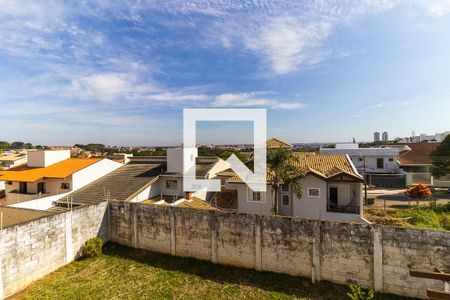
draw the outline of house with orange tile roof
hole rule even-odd
[[[3,205],[15,204],[37,199],[42,203],[45,198],[50,197],[55,198],[54,195],[63,195],[76,190],[120,167],[122,164],[108,159],[100,158],[70,158],[70,150],[40,150],[27,153],[27,164],[16,167],[6,170],[0,172],[0,180],[5,182],[6,197],[2,202]]]
[[[363,179],[347,155],[337,154],[322,154],[311,152],[293,152],[297,159],[292,162],[295,166],[305,171],[305,177],[299,180],[303,190],[301,197],[297,196],[290,185],[283,185],[278,192],[278,206],[280,215],[327,220],[367,223],[363,216]],[[236,190],[237,209],[239,212],[261,214],[272,214],[272,201],[274,194],[271,184],[273,176],[269,169],[267,173],[267,187],[266,192],[254,192],[245,184],[243,180],[230,169],[216,174],[225,183],[224,190],[229,191]]]

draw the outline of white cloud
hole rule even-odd
[[[440,17],[450,13],[450,0],[425,0],[421,2],[425,7],[430,15],[436,17]]]
[[[120,97],[128,97],[128,93],[132,92],[133,85],[129,76],[122,74],[108,73],[110,74],[98,74],[77,79],[72,82],[73,87],[75,92],[84,97],[89,97],[103,101],[107,101],[107,102],[115,100]]]
[[[323,54],[317,48],[330,33],[332,27],[331,23],[323,21],[321,22],[303,23],[291,17],[282,17],[273,19],[260,29],[256,36],[250,36],[245,38],[245,46],[250,50],[262,57],[264,61],[268,64],[276,74],[284,74],[295,70],[302,65],[309,65],[314,64],[323,59]]]
[[[131,102],[132,101],[140,103],[153,103],[158,102],[168,104],[190,102],[204,101],[210,99],[207,95],[200,93],[196,93],[194,89],[180,89],[176,91],[163,87],[151,81],[145,82],[139,81],[137,76],[124,73],[101,73],[75,79],[72,81],[71,88],[66,95],[69,97],[77,97],[111,103],[125,100]]]
[[[213,105],[219,107],[264,107],[276,109],[298,109],[304,106],[302,103],[298,103],[278,102],[274,100],[264,97],[269,93],[265,92],[251,92],[249,93],[228,93],[219,95],[214,98]]]

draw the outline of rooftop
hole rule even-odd
[[[3,216],[3,222],[2,224],[3,228],[12,226],[27,222],[32,220],[51,215],[51,213],[45,211],[41,211],[28,209],[8,207],[0,206],[0,211]]]
[[[412,150],[406,151],[401,152],[398,158],[399,165],[432,165],[431,153],[441,144],[439,143],[433,143],[421,142],[419,143],[411,143],[405,144]]]
[[[326,179],[333,177],[339,174],[346,174],[362,180],[360,175],[353,168],[346,155],[332,154],[320,154],[313,152],[293,152],[293,154],[297,159],[291,162],[293,165],[304,170],[308,175],[308,173],[316,175]],[[242,179],[236,175],[229,180],[230,183],[243,183]],[[271,171],[268,169],[267,176],[267,181],[271,181],[273,177]],[[229,172],[232,170],[230,169],[223,172]]]
[[[165,168],[165,165],[142,160],[138,161],[132,161],[95,181],[67,195],[74,205],[85,205],[105,201],[109,194],[109,200],[126,201],[155,181]],[[66,204],[66,198],[57,201]]]
[[[148,204],[152,205],[171,206],[187,208],[199,209],[206,210],[217,210],[219,209],[215,207],[209,203],[201,199],[194,196],[190,199],[181,199],[176,201],[172,203],[169,203],[163,200],[155,202],[147,201],[142,202]]]
[[[0,161],[13,161],[22,159],[26,159],[26,155],[22,154],[12,154],[10,155],[1,156],[0,158]]]
[[[44,178],[55,178],[64,179],[77,172],[101,160],[101,158],[70,158],[54,164],[47,167],[35,167],[21,166],[4,171],[0,171],[0,180],[5,181],[30,182],[35,182],[40,180]]]
[[[267,140],[267,148],[272,149],[282,148],[286,148],[291,149],[292,147],[292,145],[287,142],[281,140],[276,138],[271,138]]]

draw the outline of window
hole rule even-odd
[[[359,160],[361,163],[363,160],[363,158],[360,157]]]
[[[319,198],[320,196],[320,189],[318,188],[308,188],[308,197],[312,197]]]
[[[261,193],[259,192],[253,192],[252,195],[252,201],[261,201]]]
[[[70,183],[61,183],[61,189],[70,189]]]
[[[290,199],[289,195],[282,195],[282,206],[289,207],[290,205]]]
[[[380,169],[384,168],[384,159],[382,158],[377,158],[377,168]]]
[[[177,181],[175,180],[166,180],[166,188],[171,189],[177,189]]]
[[[8,185],[12,185],[14,183],[11,181],[7,181],[6,184]]]
[[[393,158],[389,158],[389,162],[393,162]]]
[[[283,184],[282,187],[282,191],[284,192],[288,192],[289,190],[289,184]]]

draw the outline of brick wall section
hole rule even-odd
[[[58,214],[37,220],[18,226],[4,229],[2,233],[3,246],[2,263],[3,295],[6,297],[24,288],[33,281],[55,270],[65,264],[65,249],[66,245],[65,234],[65,214]]]
[[[247,268],[256,268],[256,263],[255,234],[254,227],[255,221],[255,216],[242,214],[221,212],[217,212],[216,215],[217,216],[215,225],[217,233],[217,263],[237,266]]]
[[[187,209],[183,208],[154,206],[137,203],[115,202],[102,202],[63,213],[46,217],[3,230],[0,246],[0,296],[8,297],[24,288],[29,284],[71,261],[87,239],[96,236],[130,246],[174,255],[194,257],[217,263],[310,277],[314,280],[328,280],[338,283],[356,282],[365,287],[375,287],[379,291],[403,295],[426,298],[426,288],[443,290],[443,284],[438,281],[409,277],[409,269],[431,270],[435,268],[450,273],[450,232],[446,232],[333,222],[274,216],[267,216]]]
[[[72,211],[44,217],[30,222],[3,229],[2,236],[2,250],[0,255],[1,267],[0,298],[10,296],[24,288],[32,282],[46,275],[71,261],[79,250],[81,246],[87,239],[97,236],[107,239],[108,220],[107,215],[107,202],[80,208]]]
[[[316,221],[299,219],[267,216],[261,216],[262,234],[262,269],[265,270],[289,274],[297,276],[302,276],[311,277],[312,272],[313,254],[313,229],[318,226],[320,222]]]
[[[383,267],[384,289],[396,294],[426,298],[426,288],[441,290],[445,289],[441,281],[409,277],[409,268],[433,271],[436,268],[442,271],[450,272],[450,232],[443,232],[414,229],[408,229],[389,227],[383,227]]]
[[[310,277],[314,280],[326,280],[344,284],[355,282],[364,287],[374,287],[379,291],[414,297],[426,298],[426,288],[443,290],[443,284],[438,281],[409,277],[409,268],[415,268],[432,271],[435,267],[445,272],[450,272],[450,233],[434,231],[359,224],[333,222],[274,216],[268,216],[233,213],[218,211],[206,211],[172,207],[159,207],[136,203],[110,202],[111,219],[110,240],[129,246],[181,256],[187,256],[210,261],[216,263]],[[139,238],[136,244],[135,237]]]
[[[373,281],[373,243],[371,231],[371,227],[366,225],[343,223],[321,222],[320,233],[321,231],[320,252],[321,278],[327,280],[340,283],[347,283],[349,280],[357,282],[362,286],[367,287],[372,287]]]

